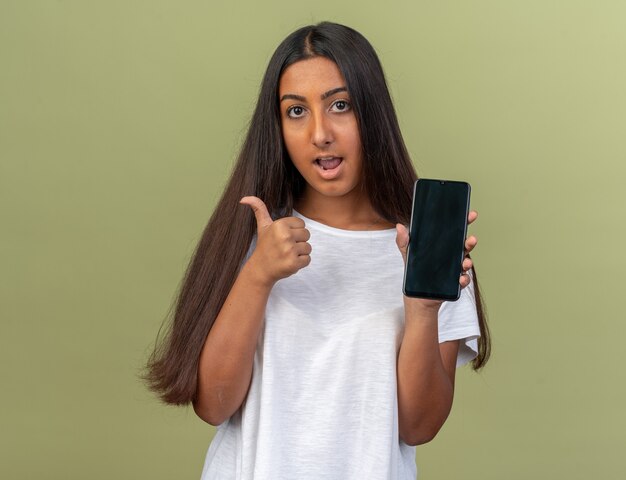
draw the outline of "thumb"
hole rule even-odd
[[[402,224],[398,223],[396,226],[397,235],[396,238],[396,243],[402,255],[403,259],[406,265],[406,259],[407,249],[409,241],[409,236],[408,229]]]
[[[249,205],[252,209],[254,213],[256,219],[257,225],[257,229],[271,225],[273,221],[264,202],[257,197],[253,196],[246,196],[241,199],[239,203],[242,204]]]

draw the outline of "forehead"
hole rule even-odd
[[[346,86],[345,81],[336,64],[332,61],[325,57],[314,57],[309,59],[299,61],[289,66],[283,73],[280,79],[279,86],[279,94],[282,95],[287,93],[300,94],[307,96],[306,93],[313,94],[317,92],[322,93],[334,88]]]

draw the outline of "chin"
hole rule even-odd
[[[357,187],[347,187],[338,185],[334,186],[312,187],[316,192],[324,196],[338,198],[346,196],[350,194],[355,194],[357,191]]]

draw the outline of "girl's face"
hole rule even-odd
[[[360,196],[359,189],[355,189],[362,181],[362,154],[360,137],[356,119],[346,87],[346,83],[336,64],[325,57],[314,57],[292,64],[283,72],[279,85],[279,98],[281,115],[282,135],[289,155],[294,165],[307,182],[305,197],[313,201],[316,196]]]

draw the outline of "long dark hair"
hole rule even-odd
[[[360,33],[346,26],[328,22],[304,27],[290,34],[278,47],[271,58],[263,79],[257,104],[242,148],[228,183],[203,233],[185,274],[177,300],[174,314],[160,342],[158,337],[142,377],[150,388],[167,404],[183,405],[193,401],[196,394],[199,357],[208,334],[235,280],[256,230],[256,221],[251,209],[238,203],[243,196],[254,195],[263,200],[270,212],[279,212],[290,217],[295,202],[304,190],[305,182],[290,160],[282,138],[278,97],[279,80],[285,69],[296,62],[316,56],[323,56],[335,62],[345,79],[359,128],[363,153],[364,186],[377,213],[389,222],[407,224],[410,220],[413,185],[417,176],[406,149],[380,62],[372,46]],[[490,339],[475,271],[473,279],[481,333],[478,356],[473,360],[473,368],[477,370],[486,364],[490,351]]]

